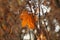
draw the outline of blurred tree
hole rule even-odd
[[[0,40],[24,40],[22,39],[24,35],[29,34],[31,38],[32,37],[35,39],[33,40],[59,40],[60,40],[60,0],[0,0]],[[24,27],[28,27],[29,28],[24,28]],[[34,30],[29,30],[29,29],[33,29]],[[30,39],[31,40],[32,40],[34,39]]]

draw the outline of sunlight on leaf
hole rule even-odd
[[[22,27],[25,27],[27,25],[29,29],[34,29],[35,27],[35,21],[36,21],[34,16],[32,15],[34,14],[28,14],[28,11],[22,11],[22,14],[20,15],[20,19],[22,19]]]

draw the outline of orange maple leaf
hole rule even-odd
[[[35,23],[36,19],[35,21],[35,15],[34,17],[32,13],[28,14],[28,11],[22,11],[22,14],[20,15],[20,19],[22,19],[22,27],[26,27],[27,24],[29,29],[34,29],[35,27]]]

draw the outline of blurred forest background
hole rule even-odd
[[[38,17],[37,15],[39,14],[35,13],[40,10],[37,9],[40,9],[36,7],[33,5],[35,5],[35,1],[39,1],[40,1],[42,0],[37,0],[33,1],[35,0],[0,0],[0,40],[25,40],[23,38],[23,35],[28,34],[28,32],[33,34],[31,35],[35,35],[32,37],[35,39],[30,39],[29,40],[60,40],[60,0],[45,0],[44,3],[41,4],[47,5],[47,1],[48,1],[51,3],[47,6],[51,7],[51,8],[50,12],[45,12],[47,13],[42,16],[40,16],[40,13]],[[30,5],[29,7],[34,6],[35,8],[34,7],[34,11],[29,10],[27,6],[28,5]],[[27,28],[28,27],[23,27],[27,24],[29,27]],[[28,2],[31,2],[32,1],[32,3],[31,4]],[[26,21],[27,19],[31,21]],[[32,29],[32,31],[30,30],[28,29]],[[41,2],[38,3],[40,4]],[[23,22],[21,21],[24,20]],[[26,40],[28,40],[28,39],[25,39]],[[43,22],[44,20],[44,24]],[[21,24],[22,22],[22,26]],[[31,14],[28,14],[29,13]],[[49,23],[46,23],[47,22]]]

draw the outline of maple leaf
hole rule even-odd
[[[29,29],[34,29],[35,27],[35,23],[36,19],[35,21],[35,15],[34,17],[32,13],[28,14],[28,11],[22,11],[21,16],[20,14],[20,18],[22,21],[22,27],[26,27],[26,25],[27,25]]]

